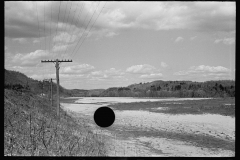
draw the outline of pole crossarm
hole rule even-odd
[[[51,62],[56,62],[56,60],[41,60],[42,63]],[[58,60],[58,62],[72,62],[72,60]]]
[[[50,82],[50,79],[44,79],[43,82]]]
[[[51,78],[49,79],[45,79],[42,81],[47,82],[51,82],[53,80],[57,80],[55,78]]]

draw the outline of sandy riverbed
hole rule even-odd
[[[113,125],[107,129],[103,129],[99,127],[94,123],[93,118],[94,113],[97,108],[113,103],[148,101],[170,101],[166,103],[173,103],[172,101],[180,99],[143,99],[121,98],[109,98],[111,97],[104,98],[101,97],[97,98],[88,97],[77,100],[76,103],[86,103],[84,104],[71,104],[63,103],[61,104],[64,109],[74,111],[77,116],[85,117],[93,131],[101,135],[103,140],[106,142],[109,156],[148,156],[146,157],[153,156],[234,156],[236,152],[220,148],[213,150],[204,147],[200,147],[190,143],[180,140],[163,138],[161,135],[156,134],[152,136],[151,133],[168,133],[189,134],[209,136],[217,138],[226,141],[235,141],[235,118],[213,114],[197,115],[173,115],[143,111],[128,110],[120,111],[114,110],[116,119]],[[131,132],[138,132],[139,136],[133,136]],[[184,98],[183,100],[192,100]],[[148,133],[145,135],[141,133]]]

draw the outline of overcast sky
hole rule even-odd
[[[56,70],[53,63],[41,63],[41,60],[72,59],[73,63],[60,63],[60,84],[64,87],[70,89],[93,89],[113,87],[127,86],[134,83],[147,82],[158,80],[183,80],[200,81],[230,79],[235,79],[235,60],[236,4],[232,2],[136,2],[102,2],[93,1],[89,2],[65,1],[44,1],[40,2],[13,1],[9,2],[5,2],[5,68],[11,70],[19,71],[34,79],[41,80],[48,78],[56,78]]]

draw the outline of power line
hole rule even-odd
[[[76,14],[77,6],[74,12],[74,15],[71,22],[69,26],[70,26],[71,29],[71,25]],[[67,26],[67,28],[68,28],[68,27]]]
[[[78,20],[75,22],[78,22],[79,24],[81,15],[84,5],[85,4],[82,4],[79,15],[77,18]],[[70,38],[69,42],[71,43],[72,35],[73,37],[74,30],[73,30],[71,35]],[[64,53],[64,55],[65,55],[67,48],[67,46]],[[75,23],[74,25],[76,26],[79,25]],[[80,19],[78,19],[78,18],[79,18]]]
[[[45,27],[45,2],[44,4],[44,31],[45,43],[45,52],[46,50],[46,40]]]
[[[65,13],[64,14],[63,24],[65,19],[66,11],[67,10],[67,4],[65,9]],[[67,3],[68,4],[68,3]]]
[[[70,30],[71,29],[71,25],[76,14],[77,6],[74,12],[74,15],[71,22],[69,26],[70,26]],[[66,53],[66,50],[65,51]],[[64,52],[64,54],[65,54],[65,53]]]
[[[93,17],[93,16],[95,13],[100,3],[101,2],[99,2],[93,14],[88,23],[86,28],[85,29],[78,42],[72,53],[74,53],[74,52],[82,37],[88,27],[88,26],[90,22]]]
[[[94,25],[96,21],[101,13],[107,2],[105,2],[105,3],[98,15],[90,29],[85,37],[79,47],[77,51],[79,50],[84,41],[88,35],[90,31]],[[78,52],[74,52],[76,53],[72,56],[74,57],[74,55]]]
[[[85,21],[87,17],[88,13],[87,13],[83,21],[83,24],[82,22],[80,29],[82,27],[85,22]],[[77,36],[80,31],[79,29],[79,32],[76,34]],[[79,22],[80,22],[80,21],[79,20]],[[78,24],[77,23],[77,25],[78,25]],[[81,34],[81,36],[82,36],[82,35]],[[70,55],[71,55],[71,54],[70,53]]]
[[[70,13],[72,5],[72,1],[71,3],[70,10],[69,11],[67,19],[67,22],[65,26],[66,26],[67,26],[68,20]],[[64,30],[66,31],[66,27],[65,28]]]
[[[68,21],[68,20],[72,6],[72,2],[71,1],[71,5],[68,13],[67,20],[66,24],[63,30],[65,30],[66,33],[66,28]],[[66,10],[65,8],[65,14],[66,12],[67,8]],[[64,14],[64,18],[65,20],[65,16]],[[67,5],[66,4],[66,6],[67,6]]]
[[[38,12],[37,7],[37,1],[36,3],[36,8],[37,14],[38,26],[39,38],[39,40],[40,42],[40,37],[39,24]],[[41,48],[41,44],[39,41],[40,48]]]
[[[50,28],[50,36],[49,40],[50,38],[49,43],[49,52],[51,48],[51,30],[52,26],[51,28],[52,24],[52,2],[51,5],[51,15]]]
[[[58,15],[58,20],[59,22],[59,15],[60,11],[61,1],[60,2]],[[58,22],[57,23],[56,32],[55,37],[57,35],[58,27]],[[54,43],[53,42],[53,44],[54,44]],[[53,46],[54,48],[54,45]]]
[[[67,4],[68,4],[67,2],[65,9],[63,22],[64,23],[66,12],[67,8]]]

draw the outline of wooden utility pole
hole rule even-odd
[[[53,79],[51,77],[51,106],[53,106],[53,92],[52,81]]]
[[[53,106],[53,90],[52,83],[53,85],[52,80],[57,80],[55,79],[51,79],[53,78],[49,79],[44,79],[44,81],[48,81],[49,82],[50,80],[50,85],[49,86],[50,94],[49,92],[50,96],[49,97],[51,101],[51,106]]]
[[[42,98],[43,96],[44,90],[43,92],[44,88],[44,83],[42,83]]]
[[[55,63],[56,70],[56,74],[57,86],[57,115],[59,118],[59,109],[60,105],[59,90],[59,72],[60,66],[59,68],[59,63],[64,62],[72,62],[72,60],[61,60],[55,59],[57,60],[41,60],[42,63],[48,62],[52,62]]]
[[[49,79],[44,79],[43,82],[49,82]],[[49,90],[50,92],[50,89]],[[48,97],[49,99],[49,96]]]

